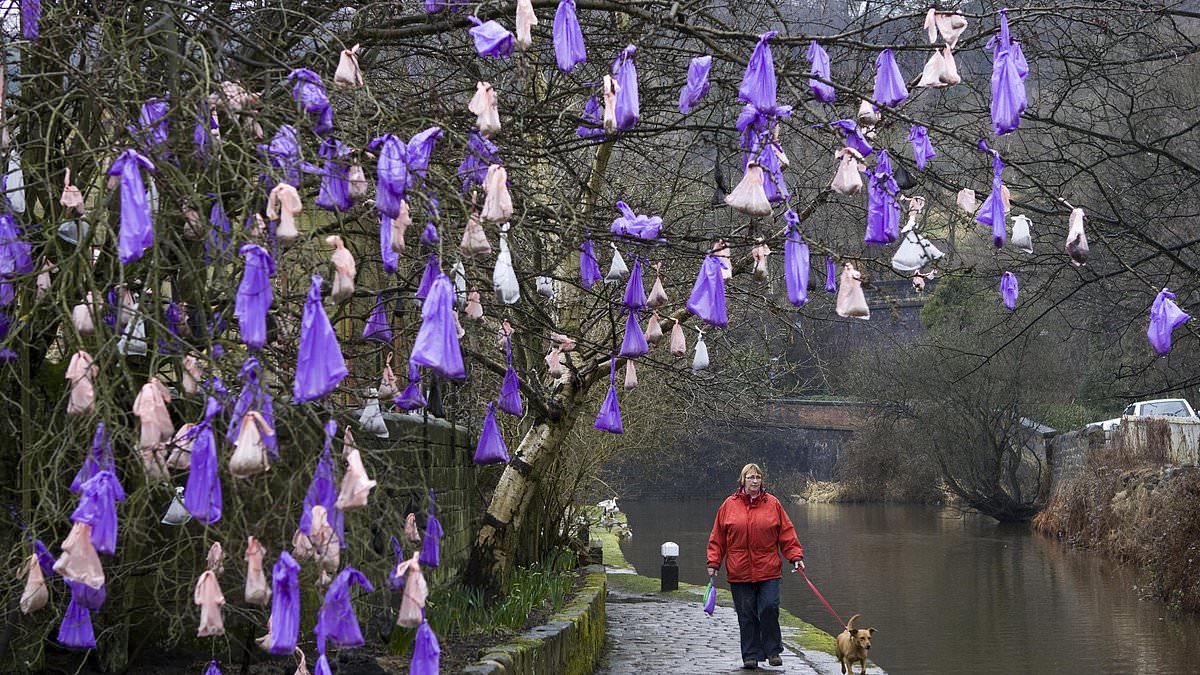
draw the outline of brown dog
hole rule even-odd
[[[860,615],[856,614],[850,618],[844,631],[836,637],[836,654],[843,674],[849,673],[853,675],[853,666],[856,662],[860,664],[860,673],[865,675],[867,667],[867,657],[871,644],[871,640],[876,628],[856,629],[852,626]]]

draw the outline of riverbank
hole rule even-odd
[[[605,565],[608,569],[609,603],[608,609],[609,637],[606,657],[597,673],[601,675],[620,675],[649,672],[731,672],[740,669],[737,622],[729,590],[718,588],[718,608],[711,618],[701,610],[705,586],[680,582],[678,591],[660,592],[661,580],[638,574],[622,551],[617,531],[600,529],[591,534],[602,542]],[[781,608],[780,621],[785,643],[784,666],[779,668],[760,667],[764,670],[802,675],[837,675],[841,672],[834,656],[834,637]],[[873,666],[868,672],[874,675],[886,675],[882,669]],[[618,522],[626,522],[622,514]]]

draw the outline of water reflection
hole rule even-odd
[[[1180,675],[1200,672],[1200,619],[1167,611],[1159,602],[1139,600],[1133,573],[1088,553],[1075,551],[1029,532],[1028,528],[998,525],[989,519],[928,507],[864,505],[809,505],[787,507],[805,549],[808,574],[842,618],[861,612],[863,624],[879,628],[871,653],[892,675],[924,675],[966,671],[985,674],[1059,675],[1065,673],[1109,675],[1145,673]],[[705,582],[705,545],[719,501],[621,503],[635,535],[624,547],[627,557],[643,575],[658,577],[660,562],[659,545],[669,540],[680,544],[680,580],[697,584]],[[799,577],[784,574],[783,603],[790,610],[831,633],[841,629]]]

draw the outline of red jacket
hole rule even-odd
[[[780,549],[788,561],[803,559],[803,550],[791,521],[781,503],[771,494],[764,492],[751,504],[748,494],[740,490],[725,500],[718,510],[707,548],[707,566],[719,569],[723,560],[726,562],[728,582],[758,582],[781,577]]]

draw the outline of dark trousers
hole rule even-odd
[[[782,654],[782,642],[779,622],[780,590],[780,578],[760,582],[740,583],[729,582],[739,623],[741,648],[742,661],[763,661],[772,656],[776,656]]]

